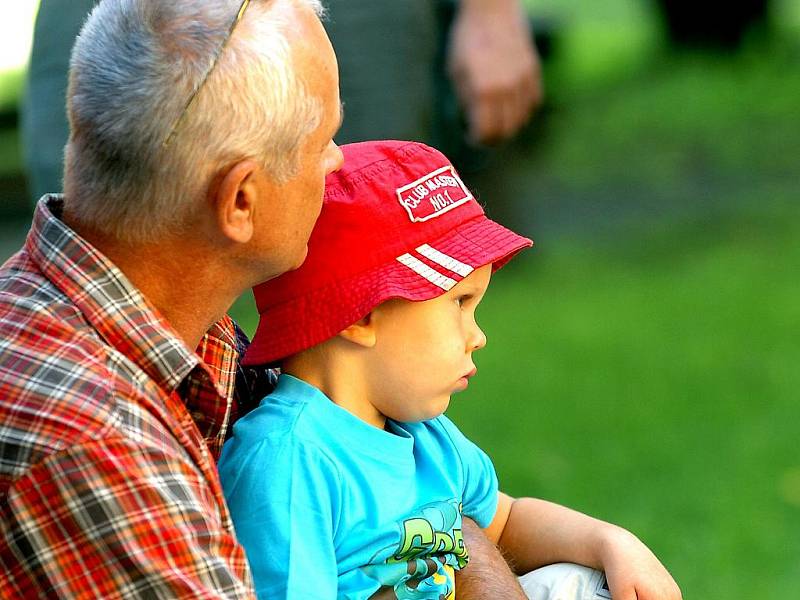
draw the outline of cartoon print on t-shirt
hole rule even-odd
[[[461,526],[461,504],[455,500],[430,503],[420,508],[418,513],[399,521],[400,537],[399,545],[385,563],[372,564],[362,567],[364,572],[383,586],[372,598],[393,598],[386,593],[393,587],[396,600],[450,600],[454,599],[454,571],[463,567],[468,562],[468,554],[463,541]]]

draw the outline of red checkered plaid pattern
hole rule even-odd
[[[234,323],[226,318],[209,330],[195,354],[185,347],[171,328],[114,265],[60,221],[61,198],[52,196],[40,202],[25,247],[0,268],[0,596],[19,598],[50,597],[93,598],[220,598],[253,597],[251,577],[242,547],[237,543],[213,462],[224,440],[230,417],[238,354]]]

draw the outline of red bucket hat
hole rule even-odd
[[[459,177],[449,160],[441,152],[418,142],[374,141],[343,145],[344,167],[327,177],[322,211],[310,238],[306,261],[298,268],[253,288],[260,319],[256,333],[242,361],[244,365],[270,364],[329,339],[370,312],[376,306],[392,297],[421,302],[443,294],[475,269],[491,263],[496,271],[520,250],[534,243],[487,218],[481,207]]]

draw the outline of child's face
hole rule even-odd
[[[487,339],[475,321],[475,311],[488,286],[492,269],[489,264],[474,271],[446,293],[429,301],[415,302],[398,299],[387,301],[375,309],[371,315],[376,329],[376,342],[371,363],[372,405],[384,416],[402,422],[413,422],[430,419],[443,413],[448,406],[451,394],[466,388],[470,377],[476,372],[471,354],[485,345]]]

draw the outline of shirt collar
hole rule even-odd
[[[39,200],[25,248],[47,278],[68,297],[109,345],[115,348],[135,363],[169,395],[198,367],[205,373],[197,375],[215,389],[216,407],[208,413],[208,393],[202,406],[188,408],[194,415],[201,411],[208,420],[217,422],[216,416],[226,412],[231,395],[237,359],[236,340],[232,322],[228,316],[214,325],[203,338],[196,354],[185,345],[171,326],[117,267],[105,256],[60,220],[64,198],[60,195],[48,195]],[[206,428],[200,427],[204,435],[209,433]]]

